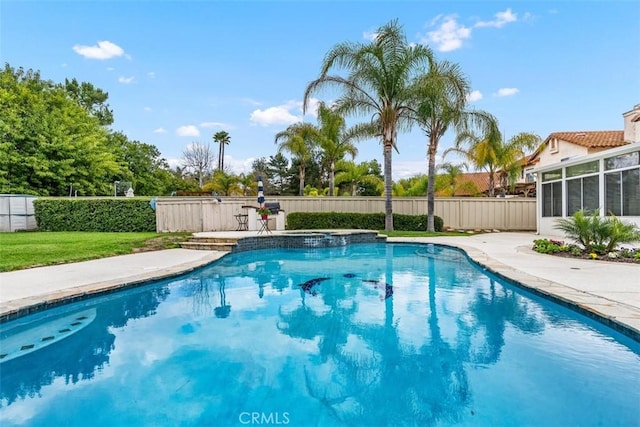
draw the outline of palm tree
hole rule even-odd
[[[446,182],[447,193],[450,193],[450,197],[454,197],[456,192],[459,188],[457,181],[456,183],[458,177],[463,174],[463,169],[468,170],[467,164],[455,165],[449,162],[446,162],[439,165],[437,169],[444,172],[443,177]]]
[[[253,174],[247,174],[241,173],[238,177],[238,183],[242,189],[242,195],[246,197],[246,196],[250,196],[257,195],[257,182]]]
[[[219,144],[218,165],[218,170],[224,170],[224,146],[230,144],[230,137],[227,131],[220,131],[213,135],[213,141]]]
[[[494,117],[485,112],[467,109],[467,96],[470,91],[470,84],[458,65],[447,61],[438,62],[433,60],[428,71],[417,79],[412,88],[416,102],[415,119],[419,124],[428,139],[427,150],[428,158],[427,210],[428,214],[427,230],[432,232],[436,230],[434,225],[435,195],[436,155],[440,139],[452,127],[459,132],[466,132],[471,126],[479,127],[484,131],[488,131],[497,127]]]
[[[285,130],[278,133],[275,137],[275,143],[280,145],[278,147],[278,152],[287,151],[298,160],[299,168],[299,195],[304,196],[304,185],[306,165],[312,158],[318,139],[318,131],[316,127],[312,125],[304,123],[296,123],[291,125]]]
[[[352,161],[345,161],[343,160],[338,162],[336,167],[338,171],[335,177],[335,182],[337,185],[344,184],[348,184],[352,196],[357,196],[360,184],[365,183],[370,183],[374,185],[381,183],[380,177],[370,174],[368,165],[365,163],[361,163],[357,165]]]
[[[344,118],[334,110],[321,102],[318,109],[318,118],[319,146],[321,150],[321,155],[328,170],[329,180],[329,196],[335,196],[335,180],[336,162],[342,160],[346,154],[350,154],[353,160],[357,154],[357,148],[349,139],[345,133],[346,127]]]
[[[205,190],[210,191],[215,191],[219,195],[225,196],[242,195],[243,193],[240,183],[239,177],[233,174],[229,174],[221,170],[216,170],[211,181],[205,186]]]
[[[411,98],[408,89],[412,80],[433,58],[432,50],[422,45],[409,45],[405,35],[395,19],[378,29],[375,40],[368,43],[343,42],[333,47],[326,55],[321,66],[320,77],[308,84],[304,95],[303,110],[306,111],[311,95],[317,91],[326,87],[337,87],[342,91],[342,95],[337,101],[337,111],[342,114],[357,114],[371,117],[370,122],[356,125],[352,134],[364,139],[375,137],[380,138],[383,146],[385,193],[385,230],[393,231],[392,200],[392,149],[397,149],[396,140],[398,131],[409,129],[412,122]],[[346,77],[328,74],[338,69],[344,69],[347,73]]]
[[[455,146],[449,149],[444,153],[456,152],[461,154],[472,163],[474,167],[486,170],[489,174],[489,197],[494,197],[495,189],[495,176],[497,172],[502,170],[512,180],[519,175],[522,165],[522,159],[525,155],[524,150],[532,150],[540,144],[540,137],[531,133],[520,133],[505,141],[501,133],[496,128],[486,133],[478,135],[470,131],[462,132],[456,137]]]

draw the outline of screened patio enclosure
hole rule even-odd
[[[561,236],[563,232],[553,229],[558,218],[571,216],[580,209],[592,211],[597,210],[601,216],[616,215],[622,220],[640,225],[640,143],[633,143],[624,146],[581,157],[570,159],[535,169],[537,176],[537,229],[539,234]]]

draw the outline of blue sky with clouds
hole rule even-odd
[[[125,132],[130,138],[155,145],[173,166],[179,163],[183,150],[193,141],[207,143],[218,130],[227,130],[231,137],[224,162],[238,172],[248,170],[254,158],[276,154],[273,135],[302,118],[301,101],[306,85],[317,77],[323,56],[334,45],[343,41],[366,42],[378,27],[397,17],[410,42],[428,44],[439,58],[459,63],[472,82],[471,105],[496,115],[507,138],[523,131],[538,133],[543,139],[553,131],[622,130],[622,114],[640,102],[640,3],[631,1],[440,2],[414,1],[193,1],[171,2],[98,1],[78,2],[3,0],[0,4],[0,59],[12,66],[39,70],[43,78],[61,82],[67,77],[89,82],[107,91],[116,118],[112,128]],[[426,140],[418,128],[398,137],[399,154],[394,152],[393,173],[395,179],[426,172]],[[377,141],[360,142],[357,161],[376,159],[382,163],[382,149]],[[439,152],[451,145],[454,134],[446,134]],[[317,99],[331,101],[332,93],[321,93]],[[315,122],[314,114],[308,114],[303,120]]]

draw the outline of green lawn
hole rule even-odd
[[[191,233],[111,233],[89,232],[16,232],[12,233],[0,233],[0,271],[8,271],[39,266],[72,262],[99,258],[116,255],[132,253],[136,248],[143,248],[149,250],[177,247],[176,243],[186,239]]]
[[[40,266],[73,262],[131,253],[135,250],[156,250],[177,247],[177,242],[184,241],[189,237],[191,233],[128,233],[74,232],[15,232],[13,233],[0,233],[0,272]],[[390,232],[380,231],[380,233],[392,237],[426,237],[449,236],[467,236],[469,233],[451,232],[432,233],[415,231],[396,231]]]

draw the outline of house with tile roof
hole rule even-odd
[[[623,130],[593,131],[554,132],[549,135],[532,155],[528,157],[523,172],[523,182],[534,181],[531,171],[536,168],[544,167],[550,164],[557,163],[578,157],[596,153],[622,146],[635,142],[640,142],[640,104],[636,104],[633,109],[623,114],[624,124]]]
[[[640,104],[636,104],[633,109],[623,114],[624,122],[624,130],[618,131],[556,132],[551,134],[529,160],[525,173],[537,174],[537,202],[538,233],[550,235],[561,235],[554,227],[557,218],[572,216],[577,210],[598,211],[601,216],[616,215],[624,221],[640,225]]]
[[[435,192],[436,197],[472,197],[486,195],[489,187],[489,172],[474,172],[472,173],[464,173],[457,176],[452,184]]]

